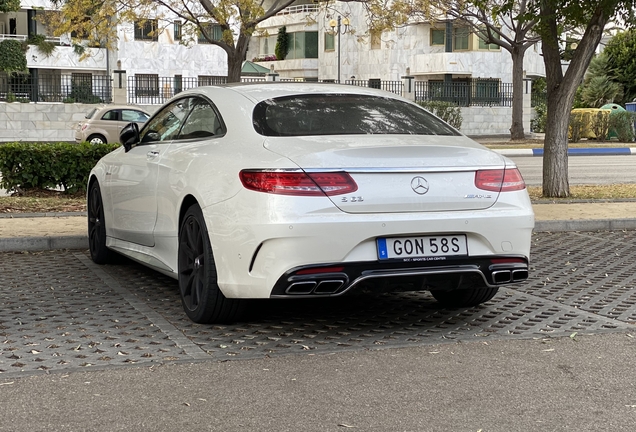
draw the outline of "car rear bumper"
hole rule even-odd
[[[328,206],[312,213],[306,212],[298,218],[285,213],[285,205],[265,206],[250,202],[251,208],[268,209],[260,212],[237,209],[233,200],[203,209],[215,258],[219,286],[227,298],[268,298],[272,296],[300,295],[321,295],[320,290],[331,295],[339,295],[366,281],[374,279],[397,280],[402,277],[410,277],[422,281],[425,274],[428,284],[442,284],[440,275],[464,274],[476,276],[482,284],[494,286],[504,283],[495,278],[523,279],[512,275],[512,269],[494,275],[487,258],[520,257],[526,262],[519,270],[527,276],[527,271],[534,217],[527,193],[518,193],[519,199],[499,203],[488,209],[478,211],[375,214],[347,214]],[[468,256],[420,263],[387,262],[378,260],[377,238],[440,234],[465,234],[467,240]],[[324,282],[317,294],[311,282],[298,286],[289,293],[290,278],[295,276],[295,270],[326,266],[344,266],[343,275],[328,288]]]
[[[398,289],[423,290],[447,290],[488,286],[493,287],[525,281],[528,277],[528,261],[525,256],[502,256],[474,257],[440,261],[418,262],[370,262],[348,263],[343,265],[339,263],[298,267],[289,271],[279,279],[272,291],[271,297],[313,297],[340,296],[356,288],[364,288],[370,286],[386,290]]]

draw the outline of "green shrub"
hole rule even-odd
[[[604,141],[609,137],[610,121],[611,115],[606,111],[600,111],[593,115],[592,114],[592,118],[591,125],[592,131],[596,137],[597,141]]]
[[[46,58],[50,57],[56,49],[56,47],[54,43],[46,41],[46,36],[39,34],[30,35],[26,41],[26,45],[32,45],[36,46],[39,52],[43,54]]]
[[[537,102],[535,106],[534,105],[535,111],[535,117],[531,119],[531,131],[537,133],[544,133],[546,129],[547,115],[547,107],[546,103],[542,102]]]
[[[26,54],[26,50],[21,41],[10,39],[5,39],[0,41],[0,71],[3,71],[10,75],[14,73],[28,73]]]
[[[97,96],[93,95],[92,90],[92,84],[90,81],[76,80],[78,81],[73,80],[71,83],[71,91],[69,95],[69,99],[73,99],[75,102],[91,104],[89,103],[100,103],[103,101]]]
[[[634,135],[633,124],[635,119],[634,117],[634,113],[625,111],[618,112],[612,112],[609,118],[609,130],[615,133],[619,142],[629,142],[634,141]]]
[[[421,106],[448,123],[455,128],[459,130],[461,127],[463,120],[461,108],[452,102],[440,101],[418,101],[417,103]]]
[[[569,128],[570,142],[576,143],[580,141],[584,126],[585,122],[585,117],[583,113],[571,113],[569,121]]]
[[[87,143],[76,144],[72,143],[25,143],[16,142],[0,145],[0,174],[2,178],[0,182],[0,187],[10,191],[15,191],[29,189],[48,189],[60,187],[69,192],[85,191],[90,171],[100,158],[118,147],[120,144],[108,144],[94,145]]]
[[[286,31],[286,27],[282,26],[278,31],[277,40],[275,48],[275,55],[278,60],[284,60],[290,49],[289,40],[289,36]]]
[[[11,92],[8,92],[6,98],[6,102],[10,103],[15,102],[16,102],[17,99],[15,94]]]

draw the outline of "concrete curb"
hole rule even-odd
[[[29,218],[52,217],[66,217],[83,216],[87,216],[87,212],[50,212],[46,213],[0,213],[0,219],[10,219]]]
[[[629,230],[636,229],[636,219],[631,218],[629,219],[603,219],[581,220],[556,220],[536,221],[534,231],[537,232],[558,232],[581,231],[624,230]]]
[[[43,251],[65,249],[88,249],[88,240],[87,236],[48,236],[44,237],[28,237],[0,238],[0,252]]]
[[[84,235],[78,236],[53,236],[0,238],[0,252],[44,251],[64,249],[88,249],[88,238]],[[570,220],[536,221],[534,232],[552,232],[591,231],[632,230],[636,229],[636,218],[628,219],[606,219],[584,220]]]
[[[636,148],[618,147],[620,148],[574,148],[568,149],[568,156],[588,156],[611,155],[636,155]],[[505,156],[515,157],[516,156],[533,156],[542,157],[544,152],[542,148],[538,148],[534,149],[495,149],[493,150]]]

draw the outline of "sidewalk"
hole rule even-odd
[[[88,249],[86,216],[81,213],[50,213],[48,214],[0,214],[0,251],[29,251],[63,249]],[[613,230],[618,229],[636,229],[636,201],[606,202],[557,204],[543,203],[533,205],[535,216],[535,231],[541,232]]]
[[[235,432],[269,431],[286,432],[321,432],[478,431],[489,432],[534,431],[633,431],[636,424],[636,399],[632,380],[634,344],[633,334],[617,333],[575,338],[489,341],[462,343],[457,342],[413,348],[389,349],[350,352],[342,351],[321,355],[302,354],[248,361],[204,362],[132,367],[35,376],[25,379],[0,380],[0,399],[3,409],[0,431],[20,432],[45,431],[202,431]]]

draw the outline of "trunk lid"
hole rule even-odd
[[[344,171],[350,174],[358,186],[358,190],[352,194],[329,196],[333,203],[344,212],[358,213],[459,211],[484,209],[494,205],[499,193],[480,190],[475,185],[475,172],[479,169],[503,169],[506,165],[503,157],[464,136],[399,136],[379,135],[357,136],[268,137],[263,145],[271,151],[288,158],[307,172]]]

